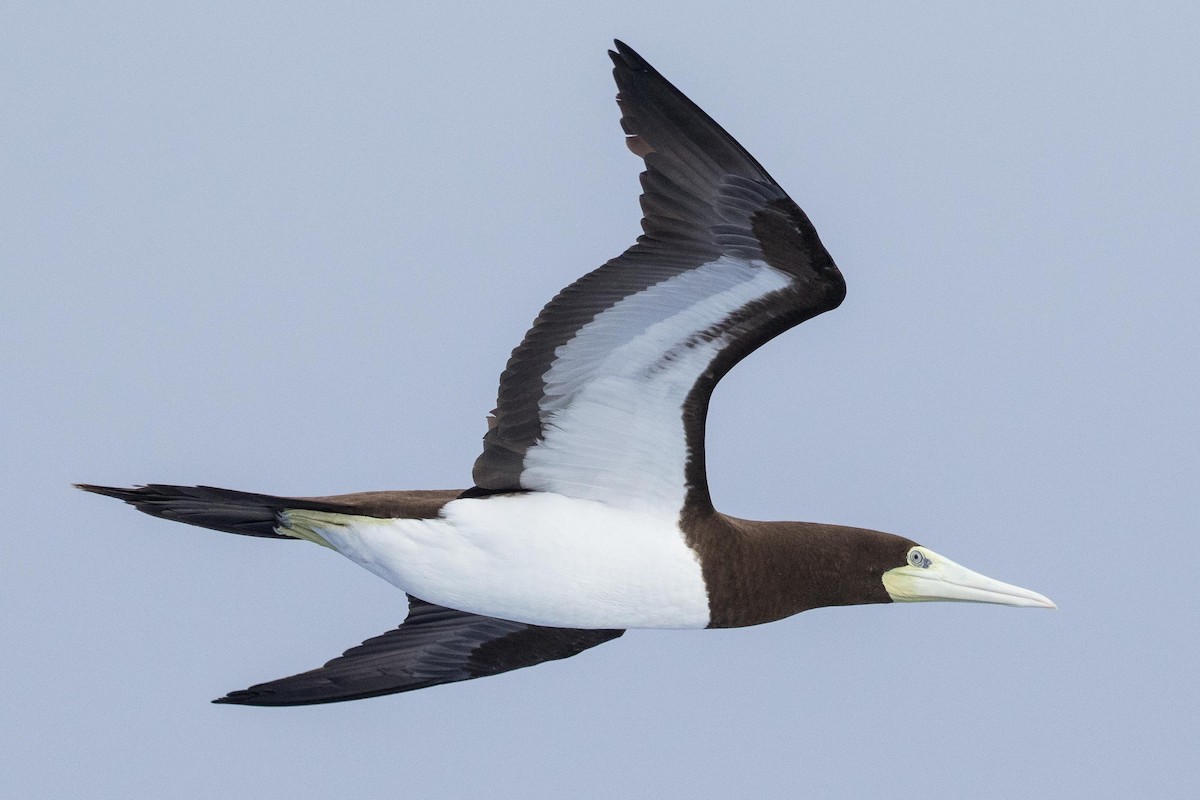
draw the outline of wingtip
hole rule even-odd
[[[261,705],[254,701],[261,697],[261,693],[244,690],[239,690],[230,692],[223,696],[212,700],[211,704],[230,705]]]
[[[281,699],[277,693],[271,690],[256,690],[252,688],[250,689],[232,691],[221,697],[212,700],[211,704],[226,705],[235,705],[265,707],[280,707],[315,704],[312,700]]]
[[[75,483],[71,485],[77,489],[87,492],[118,499],[128,502],[132,502],[131,498],[139,492],[139,488],[126,488],[105,486],[82,483]]]
[[[614,39],[615,50],[608,50],[609,54],[617,67],[624,67],[633,70],[651,70],[652,68],[647,61],[638,54],[635,50],[619,39]]]
[[[618,53],[623,56],[630,57],[639,60],[643,60],[633,48],[620,39],[614,39],[613,41]]]

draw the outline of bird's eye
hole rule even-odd
[[[919,550],[914,548],[908,553],[908,561],[911,566],[922,568],[927,568],[931,565],[931,561],[924,553]]]

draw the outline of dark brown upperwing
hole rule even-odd
[[[543,627],[471,614],[438,606],[410,597],[410,615],[400,627],[367,641],[317,669],[233,692],[213,702],[262,706],[293,706],[345,701],[414,690],[440,684],[490,676],[552,660],[566,658],[620,636],[624,630],[590,630]]]

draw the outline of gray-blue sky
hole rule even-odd
[[[17,796],[310,798],[339,795],[428,797],[609,795],[663,797],[919,794],[924,797],[1195,796],[1197,474],[1200,114],[1195,12],[1186,4],[747,4],[460,7],[134,4],[12,5],[0,13],[0,196],[3,579],[5,785]],[[762,628],[724,632],[638,632],[574,659],[486,680],[353,704],[277,710],[209,706],[223,692],[314,666],[402,619],[403,595],[355,566],[313,546],[238,538],[169,524],[67,488],[70,481],[205,483],[281,494],[466,485],[503,360],[542,303],[566,282],[622,250],[637,232],[637,163],[621,141],[605,49],[614,35],[629,41],[740,140],[810,214],[850,284],[847,303],[751,356],[716,391],[710,423],[710,469],[716,503],[730,514],[862,524],[908,535],[965,564],[1050,595],[1059,613],[947,604],[820,610]]]

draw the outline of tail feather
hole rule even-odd
[[[282,539],[294,538],[276,532],[280,512],[296,502],[282,497],[202,486],[191,487],[155,484],[132,488],[123,488],[76,484],[79,489],[125,501],[144,513],[157,517],[241,535]]]
[[[122,500],[143,512],[157,517],[235,534],[278,539],[293,539],[298,537],[283,532],[285,510],[299,510],[387,518],[434,518],[445,504],[465,493],[460,490],[434,490],[367,492],[325,497],[285,497],[204,486],[184,486],[153,484],[130,488],[75,484],[82,490]]]

